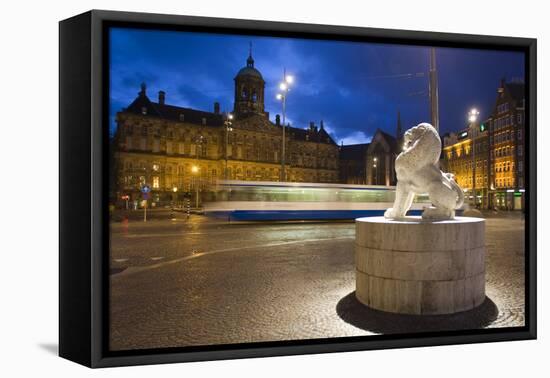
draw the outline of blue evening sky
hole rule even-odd
[[[114,114],[134,101],[142,81],[147,84],[147,95],[156,103],[159,89],[166,91],[166,104],[212,111],[214,102],[219,101],[223,112],[233,110],[234,78],[239,69],[246,65],[250,41],[255,65],[266,81],[265,96],[265,108],[273,122],[276,113],[281,113],[281,104],[275,98],[284,68],[296,78],[287,100],[287,120],[295,127],[307,127],[310,121],[324,121],[325,127],[337,143],[350,144],[368,142],[378,128],[395,135],[397,111],[401,112],[403,129],[424,121],[430,122],[428,90],[429,47],[249,36],[115,28],[111,30],[110,50],[111,54],[110,132],[116,128]],[[500,78],[523,79],[525,70],[523,54],[516,52],[447,48],[436,48],[439,84],[440,132],[456,131],[466,126],[467,111],[472,107],[478,107],[482,118],[488,117],[493,107]]]

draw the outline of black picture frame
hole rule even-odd
[[[534,339],[536,335],[536,85],[536,39],[335,26],[122,12],[93,10],[60,22],[59,85],[60,162],[59,195],[60,209],[59,242],[59,355],[89,367],[101,367],[288,355],[504,341]],[[108,109],[107,28],[118,25],[155,29],[163,29],[356,41],[371,41],[389,43],[522,51],[526,58],[526,122],[530,125],[526,130],[526,180],[528,184],[526,200],[525,315],[526,325],[521,327],[398,335],[389,335],[196,347],[110,352],[107,347],[109,263],[106,252],[108,248],[108,145]]]

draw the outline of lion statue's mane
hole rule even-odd
[[[441,152],[441,141],[437,130],[431,125],[427,123],[422,123],[404,132],[403,150],[396,159],[395,164],[397,179],[396,195],[394,206],[386,210],[384,217],[391,219],[404,218],[412,204],[415,194],[427,193],[433,205],[423,210],[422,219],[453,219],[455,215],[455,210],[463,205],[464,193],[456,182],[452,174],[442,172],[439,168],[439,160]]]

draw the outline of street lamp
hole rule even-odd
[[[228,112],[226,119],[224,123],[226,133],[225,142],[225,176],[224,174],[225,180],[228,180],[228,146],[229,132],[233,130],[231,126],[232,126],[233,114],[229,113]]]
[[[472,108],[469,112],[468,114],[468,118],[471,123],[474,123],[476,121],[479,114],[479,112],[476,108]]]
[[[468,114],[468,119],[470,123],[471,138],[472,160],[473,169],[472,176],[472,187],[473,197],[474,209],[476,206],[477,202],[476,187],[475,189],[476,179],[476,161],[475,154],[476,150],[475,139],[475,123],[477,120],[480,113],[476,108],[472,108]]]
[[[378,182],[377,175],[377,157],[375,157],[373,158],[374,164],[373,162],[374,174],[374,185],[377,185],[377,180]]]
[[[286,69],[284,69],[283,74],[283,81],[279,85],[280,92],[276,95],[277,99],[282,101],[282,114],[283,118],[282,123],[282,145],[281,168],[281,181],[286,181],[286,171],[285,167],[286,163],[286,145],[285,134],[286,112],[286,98],[290,89],[288,86],[294,82],[294,77],[286,74]]]
[[[373,159],[374,163],[373,166],[375,173],[374,171],[375,175],[375,182],[374,184],[376,185],[378,180],[377,179],[377,157],[374,157]]]
[[[174,186],[172,189],[173,194],[172,197],[173,202],[172,206],[175,207],[177,206],[177,193],[178,189],[177,186]]]
[[[198,210],[199,204],[199,188],[201,183],[200,182],[200,174],[199,163],[200,155],[204,155],[203,147],[204,139],[203,135],[198,135],[195,140],[196,144],[196,165],[192,167],[192,172],[198,175],[195,179],[196,193],[196,207]]]
[[[199,185],[197,177],[195,177],[196,198],[196,209],[198,209],[199,205]],[[196,176],[199,176],[197,175],[199,172],[199,167],[195,165],[194,164],[191,168],[192,173]]]

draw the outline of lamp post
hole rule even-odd
[[[225,142],[225,175],[224,173],[225,180],[228,180],[228,146],[229,132],[233,130],[231,126],[232,126],[233,115],[230,113],[228,113],[226,119],[224,123],[226,133]]]
[[[377,185],[377,180],[378,182],[377,175],[377,157],[375,157],[373,158],[374,164],[373,162],[374,174],[374,185]]]
[[[198,209],[199,205],[199,181],[197,177],[199,172],[199,167],[195,165],[191,168],[193,174],[195,175],[195,180],[196,198],[196,209]]]
[[[198,210],[199,204],[199,198],[200,176],[199,161],[200,155],[204,152],[202,151],[203,145],[203,139],[204,139],[202,135],[199,135],[196,139],[196,143],[197,147],[196,152],[196,160],[197,164],[196,165],[192,167],[192,172],[197,176],[195,180],[196,192],[196,207]]]
[[[475,155],[476,151],[475,138],[475,123],[480,113],[476,108],[472,108],[468,114],[468,119],[470,123],[471,136],[472,144],[472,164],[473,168],[472,177],[472,187],[473,197],[474,209],[477,204],[476,185],[476,160]]]
[[[173,202],[173,207],[177,207],[177,193],[178,189],[177,186],[173,186],[172,190],[173,194],[172,196]]]
[[[286,141],[285,137],[286,109],[286,100],[289,90],[290,90],[289,85],[293,83],[294,77],[286,74],[286,69],[284,69],[283,74],[283,81],[279,85],[280,92],[277,94],[276,98],[282,101],[282,114],[283,118],[282,123],[282,145],[281,168],[281,182],[286,181],[286,171],[285,167],[286,163]]]

